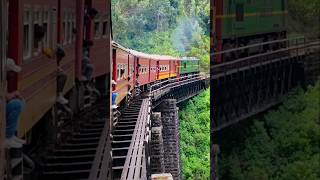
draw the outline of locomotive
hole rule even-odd
[[[287,0],[268,1],[262,0],[217,0],[213,1],[211,0],[211,39],[212,51],[217,52],[225,51],[227,50],[265,42],[274,40],[285,39],[287,35],[286,27],[288,10],[287,9]],[[268,45],[256,48],[251,48],[235,53],[226,53],[222,55],[220,54],[214,57],[214,63],[216,64],[238,58],[245,55],[250,55],[265,51],[271,50],[277,48],[277,44],[272,45]]]
[[[63,128],[73,129],[69,125],[76,114],[83,112],[99,98],[106,98],[110,105],[111,112],[111,91],[119,94],[115,103],[120,106],[131,91],[138,88],[145,92],[152,83],[186,75],[199,73],[199,60],[195,58],[182,58],[147,54],[126,48],[115,42],[112,42],[110,1],[102,0],[1,0],[1,27],[8,27],[0,29],[1,34],[0,41],[0,53],[1,57],[0,66],[1,70],[0,79],[0,141],[0,178],[3,178],[2,170],[4,166],[5,106],[6,102],[4,97],[7,92],[19,91],[25,102],[25,107],[20,117],[16,136],[23,137],[27,142],[24,153],[33,157],[38,155],[34,150],[63,141],[64,135]],[[5,67],[7,57],[11,59],[22,69],[19,73],[7,73]],[[62,88],[60,76],[63,71],[64,81]],[[111,117],[107,117],[107,124],[111,124]],[[44,142],[38,143],[39,139],[44,137]],[[61,95],[64,101],[57,100]],[[89,66],[93,72],[87,71]],[[116,82],[113,87],[111,82]]]

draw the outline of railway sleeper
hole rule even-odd
[[[114,141],[127,140],[131,140],[132,138],[132,134],[127,134],[129,135],[113,135],[113,139]]]
[[[45,168],[44,166],[45,171],[66,171],[83,170],[87,170],[91,168],[92,162],[90,161],[86,161],[88,162],[72,162],[56,163],[52,163],[46,164]]]
[[[42,179],[51,180],[58,180],[56,179],[64,180],[68,180],[75,179],[79,180],[84,179],[88,179],[90,173],[90,169],[86,170],[82,170],[66,171],[44,171],[43,176],[45,177]]]
[[[94,155],[90,154],[91,155],[80,155],[64,156],[49,156],[47,160],[47,163],[69,163],[82,162],[93,161],[94,159]]]

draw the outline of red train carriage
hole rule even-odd
[[[110,73],[110,63],[106,55],[110,53],[110,50],[105,46],[109,43],[108,24],[110,20],[108,15],[107,6],[107,1],[105,0],[86,0],[86,11],[90,11],[91,7],[92,8],[98,11],[94,19],[89,21],[86,28],[86,35],[85,39],[93,42],[93,45],[90,51],[90,59],[94,66],[94,77],[96,77],[104,75]]]
[[[22,66],[22,72],[17,76],[15,75],[9,78],[9,91],[19,90],[26,101],[26,108],[21,118],[19,132],[20,134],[24,134],[55,104],[56,92],[56,82],[57,62],[55,58],[47,58],[42,53],[42,48],[46,47],[55,48],[57,43],[57,38],[58,1],[44,0],[9,0],[9,30],[8,53],[8,57],[14,59],[18,65]],[[43,41],[37,40],[35,29],[42,25],[47,32]]]
[[[129,50],[131,54],[135,57],[135,63],[136,77],[135,81],[139,84],[137,85],[141,86],[142,88],[146,88],[146,85],[150,83],[152,78],[150,75],[150,68],[151,64],[154,64],[154,62],[152,62],[152,56],[147,54],[143,53],[133,50]]]
[[[127,96],[128,92],[128,83],[129,85],[129,82],[131,87],[135,87],[133,85],[134,79],[133,81],[135,67],[134,56],[131,55],[128,50],[121,46],[115,43],[113,43],[113,56],[112,54],[113,60],[113,68],[112,79],[117,83],[113,88],[113,92],[119,93],[116,102],[118,104]],[[128,81],[127,77],[130,77],[130,81]],[[124,74],[121,74],[121,71],[124,71]]]

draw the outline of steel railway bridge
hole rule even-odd
[[[299,85],[305,88],[319,79],[320,73],[320,40],[307,41],[303,38],[288,39],[273,41],[225,51],[211,55],[212,60],[216,56],[231,53],[243,52],[248,48],[257,48],[268,45],[277,44],[281,44],[282,48],[272,51],[249,56],[244,58],[240,58],[233,61],[211,66],[211,76],[210,84],[212,90],[210,100],[211,104],[211,154],[215,155],[211,157],[211,178],[216,180],[215,167],[216,143],[218,142],[217,133],[221,130],[238,123],[251,117],[267,110],[281,103],[291,89]]]

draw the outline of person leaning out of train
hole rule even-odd
[[[16,133],[19,120],[22,111],[25,105],[24,99],[22,97],[18,91],[14,91],[10,92],[8,91],[6,95],[6,146],[9,148],[21,148],[23,144],[27,143],[26,142],[15,135]],[[6,66],[8,77],[12,74],[14,73],[18,73],[21,71],[21,67],[17,66],[13,59],[8,58]]]
[[[112,92],[112,109],[117,109],[118,107],[116,104],[116,99],[118,95],[118,93],[114,92]],[[113,88],[114,87],[117,85],[117,84],[113,79],[111,83]]]
[[[130,81],[130,77],[127,77],[125,74],[125,70],[123,69],[121,69],[120,74],[122,76],[120,76],[122,80],[126,81],[127,87],[128,85],[128,91],[127,93],[130,97],[131,95],[131,91],[130,93],[131,86]]]
[[[131,78],[129,77],[127,78],[128,84],[128,94],[131,98],[132,97],[132,93],[130,91],[132,86],[131,86],[130,82]]]

